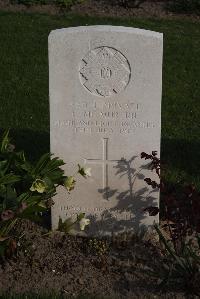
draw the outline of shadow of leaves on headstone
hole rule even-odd
[[[107,200],[112,197],[116,194],[118,190],[116,189],[110,189],[110,187],[107,187],[103,189],[98,189],[98,192],[101,193],[102,193],[103,200],[104,199],[106,199]]]
[[[134,165],[135,159],[139,157],[134,156],[128,160],[122,157],[117,163],[118,164],[112,167],[116,169],[115,175],[120,178],[125,177],[128,182],[128,190],[121,191],[107,187],[103,189],[98,189],[99,193],[101,193],[104,200],[106,199],[109,201],[114,195],[117,200],[117,204],[109,210],[103,211],[100,221],[97,217],[90,215],[92,231],[101,235],[113,232],[117,233],[129,230],[134,230],[138,232],[145,229],[145,225],[142,224],[143,220],[148,216],[143,212],[146,207],[154,205],[156,198],[154,195],[160,190],[157,189],[149,190],[144,181],[144,186],[138,190],[134,188],[136,183],[138,180],[143,181],[145,177],[142,171],[149,168],[149,163],[142,165],[138,170]],[[117,214],[124,215],[123,219],[117,219]]]

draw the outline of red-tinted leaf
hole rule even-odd
[[[152,151],[152,156],[155,156],[153,157],[157,156],[157,151]]]
[[[13,211],[11,210],[7,210],[1,213],[1,219],[4,221],[9,220],[15,217],[13,216],[15,215]]]

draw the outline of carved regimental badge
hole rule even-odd
[[[87,90],[93,94],[104,97],[108,97],[118,93],[125,89],[129,82],[131,74],[130,66],[128,61],[120,52],[113,48],[105,47],[100,47],[92,50],[82,59],[79,72],[80,72],[80,79],[82,84]]]

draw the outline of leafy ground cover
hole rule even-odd
[[[164,55],[163,78],[162,121],[162,160],[167,166],[168,171],[164,173],[168,181],[179,183],[183,181],[193,182],[200,188],[200,176],[199,169],[200,153],[199,149],[200,141],[199,127],[200,107],[199,97],[200,87],[198,78],[200,62],[199,50],[200,46],[199,36],[200,32],[200,23],[180,20],[126,19],[122,19],[83,17],[75,15],[69,15],[61,17],[35,14],[23,14],[0,12],[0,29],[2,41],[0,52],[0,96],[1,100],[0,117],[0,127],[4,129],[10,127],[13,131],[18,148],[23,149],[29,154],[33,160],[49,150],[49,115],[48,92],[48,57],[47,40],[49,32],[53,29],[72,26],[100,24],[104,24],[130,26],[154,30],[164,33]]]

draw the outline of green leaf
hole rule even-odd
[[[46,175],[48,173],[54,172],[52,171],[58,170],[63,173],[64,171],[58,167],[65,165],[64,161],[60,159],[57,157],[56,157],[52,159],[49,158],[49,160],[44,169],[42,170],[45,171]]]
[[[40,173],[40,174],[42,177],[46,176],[54,182],[57,183],[62,181],[63,179],[64,174],[64,170],[59,167],[63,166],[65,163],[62,161],[64,160],[58,159],[57,157],[52,159],[50,159],[46,165],[42,170]]]
[[[16,199],[18,203],[23,202],[21,201],[26,201],[30,196],[31,198],[30,192],[25,192],[21,194],[16,198],[18,199]]]
[[[48,153],[45,154],[40,158],[35,167],[33,170],[33,174],[36,175],[40,174],[40,173],[44,168],[48,162],[50,158],[50,154]]]
[[[44,201],[40,201],[38,205],[40,207],[45,209],[46,211],[47,207],[46,202]]]
[[[0,151],[3,152],[1,153],[6,152],[6,150],[9,144],[10,140],[9,135],[9,131],[11,130],[6,130],[8,131],[5,131],[2,137],[2,139],[0,143]]]
[[[33,168],[31,164],[27,162],[25,162],[25,163],[20,165],[21,168],[26,171],[30,173],[31,173]]]
[[[24,151],[19,151],[21,152],[16,153],[16,157],[21,161],[26,162],[26,160],[25,156]]]
[[[86,176],[85,170],[86,169],[78,164],[78,169],[79,167],[78,172],[79,174],[84,177]]]
[[[16,209],[17,207],[17,194],[15,189],[8,185],[6,188],[6,192],[1,196],[4,198],[4,209]]]
[[[41,195],[37,195],[33,196],[30,196],[26,201],[26,203],[30,206],[34,205],[40,202],[40,201],[42,197]]]
[[[8,164],[8,160],[2,160],[4,161],[0,161],[0,176],[6,175],[5,174],[7,170]]]
[[[5,184],[3,185],[12,184],[18,182],[22,179],[21,178],[19,175],[9,174],[7,174],[1,177],[0,178],[0,184]]]

